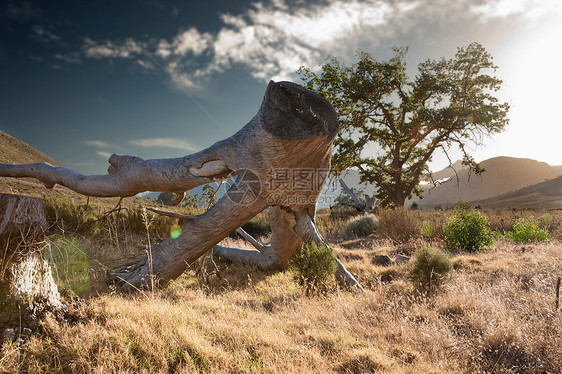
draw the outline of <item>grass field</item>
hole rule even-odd
[[[38,328],[41,334],[30,338],[25,344],[5,343],[0,353],[0,372],[30,372],[231,373],[361,373],[378,372],[447,373],[468,372],[527,373],[560,373],[562,362],[562,317],[555,309],[555,279],[562,274],[561,215],[556,212],[522,211],[491,211],[485,213],[497,235],[493,246],[476,253],[455,252],[448,254],[455,270],[444,284],[429,297],[419,294],[409,278],[411,263],[383,266],[373,264],[374,255],[414,255],[419,248],[427,244],[444,249],[441,232],[452,212],[398,211],[381,211],[377,214],[375,231],[367,235],[354,238],[345,227],[357,213],[350,211],[320,211],[317,218],[318,225],[338,256],[366,289],[362,295],[339,290],[324,295],[308,296],[295,280],[292,271],[264,272],[250,266],[216,260],[220,276],[208,274],[204,282],[195,266],[163,290],[126,295],[113,293],[103,282],[105,270],[143,254],[136,245],[147,239],[145,228],[131,205],[122,215],[92,224],[94,228],[79,230],[67,236],[58,235],[51,238],[59,253],[55,261],[64,276],[59,275],[59,288],[75,309],[76,321],[69,324],[47,317]],[[534,217],[549,231],[549,242],[517,244],[504,237],[518,219]],[[167,228],[177,222],[153,217],[149,226],[150,236],[165,238]],[[239,238],[227,238],[228,245],[247,247]],[[84,279],[85,263],[89,264],[89,279]],[[78,303],[74,294],[82,294]],[[209,272],[215,269],[207,263]],[[264,241],[268,234],[264,227]]]

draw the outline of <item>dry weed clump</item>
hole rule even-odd
[[[316,224],[319,231],[326,239],[333,241],[338,241],[342,239],[341,236],[342,229],[347,222],[360,214],[356,209],[348,208],[341,208],[335,209],[323,209],[318,211],[316,215]]]
[[[365,215],[356,216],[350,219],[342,228],[341,233],[342,237],[347,239],[359,237],[364,237],[368,236],[374,232],[377,227],[379,219],[376,215],[372,214],[363,214]]]
[[[404,243],[410,239],[420,237],[420,223],[418,218],[420,213],[417,211],[401,209],[379,209],[379,219],[378,232],[385,237],[392,240],[396,243]]]

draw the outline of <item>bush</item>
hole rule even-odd
[[[373,233],[377,226],[378,221],[378,217],[372,214],[368,214],[360,216],[351,219],[347,223],[342,229],[343,235],[348,238],[355,237],[365,237]]]
[[[419,212],[397,208],[395,209],[381,209],[379,213],[379,223],[378,231],[385,237],[399,243],[404,243],[413,238],[419,238],[421,234],[420,233],[419,220],[418,218]]]
[[[470,212],[467,207],[461,206],[456,211],[453,217],[447,223],[444,228],[444,241],[450,249],[458,249],[465,250],[469,252],[476,252],[493,243],[493,235],[487,217],[477,210]]]
[[[315,243],[310,243],[302,246],[295,254],[291,262],[291,267],[295,272],[295,279],[301,286],[305,287],[307,296],[311,293],[318,293],[323,294],[333,289],[335,280],[334,276],[337,268],[337,263],[336,258],[331,249]]]
[[[508,233],[507,233],[506,237],[516,243],[520,243],[541,242],[548,240],[548,232],[546,228],[541,228],[539,224],[534,217],[527,220],[517,219],[513,226],[513,231]]]
[[[409,277],[412,282],[418,291],[427,295],[430,296],[431,292],[439,287],[449,276],[453,268],[452,263],[447,254],[437,249],[427,246],[422,247],[415,253],[409,273]]]

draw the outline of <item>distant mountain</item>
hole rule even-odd
[[[484,208],[524,208],[547,209],[562,209],[562,175],[560,177],[520,189],[513,192],[506,193],[496,197],[474,202],[474,204],[480,205]]]
[[[455,177],[455,173],[459,173],[462,170],[467,168],[467,166],[463,165],[461,160],[458,160],[450,166],[447,167],[439,171],[435,172],[432,173],[432,177],[434,181],[438,181],[446,179],[451,177]]]
[[[0,130],[0,163],[4,163],[17,164],[26,163],[47,162],[54,165],[61,166],[62,165],[50,157],[46,155],[24,142]]]
[[[421,207],[432,208],[438,205],[452,205],[459,201],[471,201],[482,200],[494,197],[558,177],[562,174],[562,166],[552,166],[546,163],[530,159],[507,157],[495,157],[479,163],[486,171],[480,176],[475,175],[466,168],[456,169],[459,180],[458,184],[453,170],[444,169],[434,174],[434,180],[439,180],[435,175],[445,177],[449,176],[449,180],[435,187],[426,185],[423,199],[416,198],[407,203],[417,202]]]

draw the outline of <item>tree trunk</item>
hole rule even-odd
[[[18,195],[0,194],[0,314],[0,326],[9,326],[10,324],[25,325],[28,316],[21,312],[19,307],[26,307],[38,302],[53,308],[62,308],[60,297],[50,270],[50,265],[40,257],[37,253],[43,245],[47,224],[44,212],[42,199]]]
[[[258,253],[226,248],[218,251],[224,256],[241,258],[246,261],[259,263],[262,268],[284,268],[302,239],[295,231],[295,214],[307,214],[313,222],[317,200],[329,171],[333,139],[339,130],[337,115],[329,103],[322,97],[290,82],[272,82],[268,85],[263,102],[256,116],[236,134],[200,152],[177,159],[145,160],[136,157],[111,155],[108,175],[86,176],[67,169],[46,164],[7,165],[0,163],[0,176],[23,177],[35,177],[49,187],[60,184],[80,193],[93,196],[131,196],[147,190],[176,192],[180,197],[186,191],[196,186],[237,175],[236,181],[227,192],[209,211],[192,219],[183,229],[179,238],[170,238],[151,247],[148,255],[137,263],[121,267],[110,275],[110,279],[115,280],[119,288],[126,289],[150,286],[156,283],[164,284],[182,274],[188,265],[213,248],[224,238],[260,212],[269,207],[273,234],[270,248]]]
[[[364,195],[365,199],[365,203],[361,201],[353,190],[347,186],[343,179],[339,177],[339,182],[343,190],[350,196],[352,200],[352,204],[349,204],[361,212],[370,212],[376,209],[376,198],[373,197],[366,194]]]

